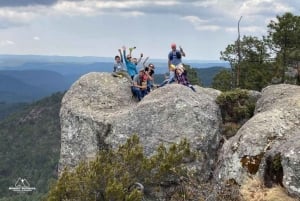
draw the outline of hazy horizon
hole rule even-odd
[[[94,61],[100,61],[104,62],[106,61],[111,62],[109,61],[114,61],[114,57],[115,55],[110,56],[112,57],[104,56],[86,56],[66,55],[61,55],[55,54],[51,55],[33,54],[0,54],[0,61],[1,63],[1,59],[6,59],[14,57],[26,58],[30,58],[35,57],[35,59],[40,58],[45,58],[43,59],[50,58],[62,58],[60,59],[66,58],[64,59],[69,58],[69,59],[74,58],[86,60]],[[193,59],[183,58],[183,61],[193,62],[208,63],[229,63],[227,62],[222,60],[200,59]],[[158,61],[162,62],[167,61],[168,58],[166,56],[166,59],[158,58],[153,58],[149,57],[148,61]],[[143,57],[143,61],[145,58],[147,57]]]

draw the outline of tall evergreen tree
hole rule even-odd
[[[228,91],[232,89],[231,86],[232,86],[231,81],[231,72],[228,70],[223,70],[221,71],[215,75],[214,79],[213,77],[212,86],[215,90],[216,89],[223,91]]]
[[[283,15],[276,17],[276,21],[271,21],[268,26],[268,38],[270,42],[272,49],[276,55],[276,61],[280,64],[281,72],[281,81],[285,83],[285,74],[287,67],[289,63],[293,62],[294,58],[290,55],[295,51],[299,51],[300,45],[300,17],[288,12]]]
[[[240,42],[240,52],[241,62],[239,63],[240,67],[239,82],[239,87],[242,88],[259,90],[263,87],[270,83],[273,75],[273,66],[270,62],[270,56],[268,47],[266,41],[263,39],[258,39],[257,37],[249,36],[244,36]],[[236,88],[238,58],[237,45],[235,44],[231,44],[226,47],[225,51],[221,52],[221,59],[230,62],[231,66],[232,75],[231,80],[232,85],[230,88]]]

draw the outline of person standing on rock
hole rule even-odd
[[[127,71],[133,81],[134,76],[137,74],[138,74],[137,69],[137,64],[135,64],[133,58],[132,59],[131,54],[127,55],[126,54],[126,47],[124,46],[122,47],[123,51],[123,54],[125,62],[127,69]]]
[[[176,44],[172,42],[171,47],[172,50],[171,50],[168,55],[168,62],[169,72],[170,74],[168,84],[169,84],[175,81],[175,67],[176,69],[179,64],[182,64],[182,57],[185,57],[186,55],[181,46],[180,45],[179,49],[180,50],[176,49]]]
[[[140,54],[140,58],[138,59],[132,56],[132,52],[135,48],[136,50],[136,47],[131,47],[133,48],[129,48],[129,55],[131,58],[131,62],[135,64],[137,68],[138,65],[141,61],[143,57],[143,53]]]

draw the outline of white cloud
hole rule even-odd
[[[33,11],[29,9],[11,8],[1,8],[0,11],[0,19],[5,19],[14,22],[27,22],[33,19],[36,15]]]
[[[182,19],[186,20],[195,25],[201,24],[205,23],[205,20],[203,20],[196,16],[186,16],[182,18]]]
[[[192,4],[195,6],[202,7],[206,8],[217,5],[218,4],[218,0],[204,0],[202,1],[197,1]]]
[[[169,1],[166,0],[162,1],[153,1],[152,0],[153,4],[161,6],[172,6],[181,4],[177,1]]]
[[[98,8],[103,9],[108,9],[117,8],[121,9],[128,8],[135,8],[139,7],[144,6],[148,3],[147,2],[142,0],[138,0],[132,1],[134,0],[128,1],[113,1],[101,2],[93,0],[87,2],[88,5],[94,5]]]
[[[182,18],[182,19],[187,21],[191,23],[195,28],[196,30],[201,31],[216,31],[220,29],[221,27],[217,25],[212,24],[211,25],[209,21],[200,19],[199,17],[195,16],[186,16]]]
[[[10,40],[2,40],[4,41],[0,41],[0,45],[3,46],[8,46],[15,45],[15,42]]]
[[[39,38],[41,37],[35,36],[34,35],[33,40],[39,41],[41,39]]]
[[[231,41],[236,40],[238,20],[243,15],[240,25],[241,35],[265,35],[270,19],[276,19],[276,15],[280,15],[288,11],[299,13],[300,1],[296,0],[58,0],[55,4],[40,5],[32,4],[25,4],[28,6],[0,7],[0,36],[3,40],[0,44],[10,48],[2,48],[2,52],[24,53],[28,52],[50,54],[66,54],[88,55],[97,53],[96,44],[111,47],[116,49],[125,41],[146,49],[150,46],[156,48],[151,55],[163,55],[165,43],[172,41],[183,44],[190,48],[188,56],[192,56],[195,42],[201,42],[204,48],[203,52],[198,53],[198,49],[194,51],[194,57],[216,54]],[[109,53],[110,49],[98,54],[108,55],[115,54],[115,52]],[[172,35],[174,28],[179,31]],[[53,2],[57,0],[47,0]],[[184,35],[189,37],[179,37]]]
[[[62,1],[53,6],[53,10],[61,14],[74,15],[90,15],[94,14],[95,10],[95,7],[92,7],[88,5],[85,1],[81,2],[76,2]]]
[[[189,22],[192,23],[196,30],[210,30],[215,31],[222,27],[226,28],[234,25],[238,20],[240,16],[244,16],[249,21],[243,20],[243,23],[252,23],[252,25],[260,21],[260,19],[266,17],[270,18],[275,16],[277,14],[293,10],[292,3],[281,0],[204,0],[200,1],[170,0],[115,0],[111,1],[105,0],[89,0],[75,1],[59,0],[56,4],[49,6],[43,6],[11,7],[4,7],[0,8],[0,22],[5,22],[8,27],[10,22],[13,25],[17,25],[30,23],[33,20],[46,16],[63,16],[67,15],[72,16],[95,16],[107,14],[118,16],[129,16],[136,17],[149,14],[156,15],[172,14],[183,18]],[[193,15],[195,19],[188,17]],[[265,23],[261,24],[261,26],[265,26]],[[204,22],[200,20],[207,20]]]
[[[271,0],[246,0],[242,5],[239,12],[242,15],[264,15],[272,13],[281,13],[288,12],[292,10],[292,7],[288,5],[284,2],[277,1]]]
[[[242,26],[241,25],[240,30],[241,35],[262,35],[267,33],[264,31],[266,31],[264,27],[256,26]],[[229,33],[236,33],[237,35],[238,31],[238,27],[237,26],[235,27],[229,27],[225,28],[225,31]]]
[[[142,14],[141,10],[140,12],[138,8],[146,6],[149,2],[141,0],[131,1],[104,1],[90,0],[88,1],[61,1],[53,6],[53,10],[61,14],[76,15],[81,15],[92,16],[96,15],[109,14],[113,13],[121,15],[125,13],[124,12],[128,14],[128,15],[132,14],[132,16],[138,16]]]

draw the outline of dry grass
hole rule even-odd
[[[289,196],[288,195],[285,190],[285,189],[280,186],[275,186],[272,188],[265,188],[261,181],[258,179],[249,179],[245,184],[241,186],[241,188],[240,192],[242,197],[244,201],[297,201],[298,199],[293,198]]]

